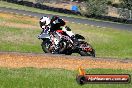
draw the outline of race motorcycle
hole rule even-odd
[[[78,43],[76,46],[73,41],[65,32],[61,30],[56,30],[58,31],[55,31],[51,33],[41,33],[38,37],[38,39],[42,39],[43,41],[41,45],[44,52],[47,53],[58,54],[62,54],[71,55],[73,53],[78,53],[82,56],[90,56],[95,57],[95,51],[89,43],[85,42],[85,38],[81,35],[77,34],[75,34],[75,37],[78,42]],[[71,29],[70,29],[67,27],[66,26],[67,31],[71,31]]]

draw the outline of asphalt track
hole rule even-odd
[[[112,28],[116,29],[127,30],[132,31],[132,24],[126,24],[118,23],[110,22],[98,21],[87,19],[73,18],[73,17],[59,16],[62,18],[66,20],[67,21],[74,23],[80,24],[81,23],[82,24],[94,26],[98,27],[107,28]],[[50,16],[50,17],[56,14],[46,14],[33,12],[22,10],[12,9],[10,8],[0,7],[0,12],[7,12],[19,14],[30,16],[37,17],[37,18],[41,18],[43,16]]]

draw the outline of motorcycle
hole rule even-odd
[[[41,33],[38,37],[38,39],[41,39],[43,41],[41,45],[43,50],[45,53],[60,54],[71,55],[73,53],[78,53],[82,56],[90,56],[95,57],[95,51],[91,45],[89,43],[85,42],[85,38],[81,35],[77,34],[75,34],[75,38],[78,42],[78,44],[75,44],[71,38],[63,31],[62,30],[58,30],[52,33]],[[70,29],[67,27],[66,26],[67,31],[71,31],[71,29]]]

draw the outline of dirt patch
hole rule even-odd
[[[36,18],[28,16],[19,15],[12,13],[4,12],[0,12],[0,17],[6,19],[7,21],[12,19],[15,20],[25,21],[38,22],[38,18]]]
[[[18,68],[24,67],[28,67],[43,68],[61,68],[71,70],[75,70],[80,66],[81,66],[85,68],[97,68],[114,69],[123,69],[132,70],[132,61],[117,60],[111,59],[113,60],[107,59],[102,59],[86,57],[67,56],[59,55],[51,55],[43,54],[45,55],[41,54],[31,54],[15,53],[0,53],[0,67]]]
[[[8,22],[2,22],[0,25],[1,26],[5,26],[18,28],[29,29],[40,29],[38,28],[40,27],[36,26],[25,24],[14,23]]]
[[[0,11],[0,19],[3,21],[0,22],[0,26],[17,27],[15,28],[27,28],[38,29],[39,28],[38,21],[39,19],[32,17],[28,16],[16,15],[18,14],[4,13],[5,12],[1,13]]]

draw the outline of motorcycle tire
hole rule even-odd
[[[95,52],[94,48],[91,52],[81,51],[78,53],[82,56],[90,56],[95,57]]]
[[[50,53],[52,52],[48,50],[50,49],[48,49],[50,44],[51,44],[50,40],[48,39],[47,39],[43,41],[41,45],[42,46],[42,50],[46,53]],[[48,45],[48,46],[47,47],[47,45]]]
[[[66,50],[65,55],[71,55],[73,53],[71,51],[67,51]]]

